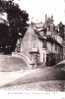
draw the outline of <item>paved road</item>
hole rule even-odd
[[[65,86],[65,72],[61,70],[56,68],[55,66],[55,68],[51,67],[44,67],[46,68],[41,68],[33,70],[29,70],[23,73],[20,73],[20,74],[16,80],[15,79],[12,81],[8,83],[4,84],[5,85],[0,87],[2,88],[7,89],[16,89],[27,90],[25,89],[29,90],[27,89],[32,90],[54,90],[63,91]],[[15,75],[16,77],[16,74]]]

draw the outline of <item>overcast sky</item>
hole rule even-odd
[[[65,5],[64,0],[16,0],[14,1],[19,2],[20,7],[28,12],[29,14],[30,22],[31,20],[35,21],[39,21],[37,22],[42,21],[44,21],[44,17],[47,12],[48,15],[49,16],[53,15],[54,17],[55,23],[59,23],[59,21],[63,21],[61,22],[65,23]]]

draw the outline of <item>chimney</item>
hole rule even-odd
[[[51,17],[51,23],[53,23],[53,14]]]

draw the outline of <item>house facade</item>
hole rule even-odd
[[[43,66],[47,65],[48,66],[53,65],[57,63],[62,60],[63,60],[63,44],[62,46],[63,42],[63,37],[61,36],[60,35],[59,27],[54,25],[53,17],[52,16],[49,18],[48,19],[46,15],[45,17],[45,21],[43,24],[42,22],[38,23],[34,23],[32,22],[29,26],[26,32],[24,37],[21,41],[20,53],[24,55],[26,56],[24,57],[27,57],[29,61],[29,63],[32,67]]]
[[[35,32],[32,25],[29,25],[27,32],[26,32],[24,37],[21,42],[21,50],[20,50],[22,54],[23,54],[30,59],[30,65],[34,66],[34,67],[41,63],[45,64],[46,62],[46,51],[43,47],[43,42],[40,40],[39,40],[38,36]]]

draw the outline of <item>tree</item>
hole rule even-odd
[[[58,26],[59,26],[59,34],[63,39],[64,37],[64,26],[62,22],[60,22]]]
[[[0,0],[0,12],[1,14],[5,12],[7,15],[7,21],[3,22],[5,23],[0,23],[1,24],[0,27],[0,31],[1,31],[0,34],[0,41],[3,41],[1,42],[0,43],[1,47],[2,45],[2,50],[1,51],[6,53],[14,51],[16,47],[17,40],[24,37],[25,33],[27,29],[28,23],[27,25],[28,17],[28,13],[27,15],[26,11],[20,9],[18,5],[13,2],[13,0],[5,1],[7,0],[2,1],[4,0]],[[7,28],[6,31],[6,33],[3,29],[1,30],[1,26],[5,27],[4,26]],[[4,41],[5,38],[5,43]],[[2,37],[1,35],[2,33]]]

